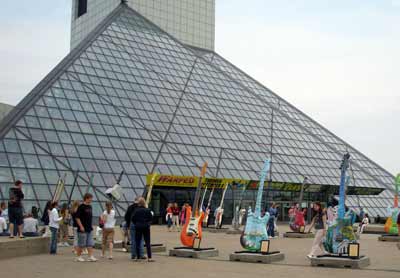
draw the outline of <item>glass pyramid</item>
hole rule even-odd
[[[348,197],[348,205],[354,207],[365,206],[371,215],[377,214],[384,215],[384,210],[392,203],[394,179],[392,175],[287,102],[215,53],[187,47],[122,3],[114,12],[110,15],[43,80],[17,106],[0,124],[0,199],[6,199],[13,180],[20,179],[25,182],[26,208],[34,205],[44,209],[44,203],[53,196],[58,177],[67,173],[66,187],[61,202],[67,200],[73,184],[75,171],[80,170],[72,199],[80,199],[86,191],[90,176],[94,176],[94,186],[89,189],[95,196],[94,211],[99,216],[106,197],[103,192],[113,184],[123,169],[125,174],[122,179],[123,199],[116,208],[119,215],[123,215],[123,211],[135,196],[143,194],[145,187],[145,175],[156,170],[176,175],[197,175],[204,160],[209,163],[208,176],[257,180],[262,161],[268,157],[272,159],[270,179],[281,182],[301,183],[303,176],[307,176],[311,184],[326,185],[337,185],[339,181],[338,166],[344,152],[349,151],[352,155],[352,175],[355,186],[389,189],[374,197]]]

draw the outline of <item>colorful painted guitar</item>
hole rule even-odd
[[[347,254],[348,250],[348,244],[356,242],[356,237],[353,228],[353,223],[354,219],[352,211],[350,211],[346,214],[345,210],[345,206],[346,188],[350,181],[350,177],[346,175],[349,166],[350,154],[348,153],[344,155],[340,168],[341,173],[339,193],[339,197],[338,214],[336,221],[328,229],[325,241],[324,246],[327,251],[331,253],[340,255]]]
[[[302,208],[302,204],[305,184],[307,183],[307,177],[304,177],[301,187],[300,195],[298,203],[295,207],[292,213],[291,221],[289,223],[290,229],[294,232],[304,232],[305,225],[304,212]]]
[[[220,205],[216,210],[215,213],[215,228],[218,229],[222,227],[222,219],[224,211],[223,205],[226,193],[227,190],[229,185],[227,184],[224,190],[221,198]]]
[[[267,174],[270,167],[270,160],[268,159],[264,161],[264,166],[261,172],[256,204],[254,212],[251,211],[251,208],[249,208],[248,212],[246,225],[244,230],[240,239],[241,244],[244,249],[255,252],[259,252],[261,249],[261,240],[268,240],[268,236],[266,227],[270,216],[268,212],[262,217],[261,212],[262,198],[264,185]]]
[[[397,224],[397,220],[399,216],[400,211],[399,207],[398,196],[400,185],[400,174],[398,174],[395,181],[395,189],[394,206],[389,211],[389,216],[385,224],[384,229],[386,233],[394,235],[398,235],[399,234],[399,230]]]
[[[200,197],[203,177],[205,176],[206,170],[208,165],[206,161],[203,166],[201,171],[201,175],[200,175],[193,205],[193,211],[190,207],[186,208],[186,219],[185,224],[182,229],[180,238],[183,245],[187,247],[192,247],[196,238],[201,240],[202,236],[202,222],[204,217],[204,213],[200,211],[199,206]]]

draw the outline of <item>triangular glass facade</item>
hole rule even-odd
[[[54,192],[58,177],[68,172],[65,191],[61,200],[66,200],[71,191],[74,171],[79,170],[78,188],[74,192],[73,199],[81,198],[91,175],[94,175],[95,214],[101,213],[105,187],[113,185],[120,172],[126,171],[122,181],[124,196],[116,210],[121,215],[134,196],[143,194],[145,186],[145,175],[158,169],[176,175],[198,175],[200,167],[205,160],[209,163],[208,176],[256,179],[263,160],[268,157],[272,159],[270,178],[275,181],[301,183],[303,176],[307,176],[311,184],[338,185],[338,166],[344,152],[348,150],[353,155],[352,171],[354,186],[393,189],[393,176],[288,103],[215,53],[191,48],[182,44],[134,11],[122,4],[86,39],[65,58],[0,124],[0,199],[6,199],[13,179],[21,179],[32,186],[25,187],[27,205],[43,206]],[[370,208],[369,212],[384,215],[384,209],[391,204],[392,193],[386,189],[382,194],[372,199],[367,197],[348,197],[349,205],[356,207],[360,205]]]

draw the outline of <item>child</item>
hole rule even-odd
[[[102,244],[102,256],[104,259],[106,246],[108,243],[109,249],[109,254],[108,259],[112,260],[113,258],[112,253],[113,249],[114,233],[114,228],[116,220],[115,219],[115,212],[113,209],[112,203],[107,201],[106,205],[106,209],[101,216],[104,223],[103,231]]]
[[[172,231],[172,220],[173,214],[172,207],[172,203],[169,203],[167,207],[166,220],[169,233],[170,232]]]
[[[71,216],[68,209],[68,205],[67,204],[63,204],[62,208],[61,209],[61,214],[62,220],[60,223],[60,242],[59,246],[63,246],[68,247],[69,245],[67,241],[68,241],[69,233],[69,223],[71,219]]]

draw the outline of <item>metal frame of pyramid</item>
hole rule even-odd
[[[13,179],[22,179],[33,186],[27,188],[27,203],[41,207],[54,194],[56,178],[69,172],[62,200],[71,193],[73,172],[79,170],[78,189],[73,198],[81,198],[82,188],[88,183],[90,175],[94,175],[95,212],[99,214],[106,199],[104,192],[123,169],[126,174],[121,183],[124,190],[123,200],[117,208],[119,216],[136,195],[142,195],[145,184],[145,175],[161,166],[176,175],[196,175],[204,159],[209,162],[209,176],[256,179],[264,157],[272,158],[269,179],[281,182],[301,183],[303,176],[307,176],[312,184],[337,185],[339,177],[338,165],[344,151],[352,152],[354,185],[386,189],[381,195],[372,197],[348,197],[348,206],[355,208],[361,206],[370,208],[370,215],[384,214],[384,210],[393,199],[394,176],[278,96],[214,52],[198,49],[184,45],[123,3],[77,47],[50,72],[0,123],[0,179],[0,199],[6,199],[7,189]]]

